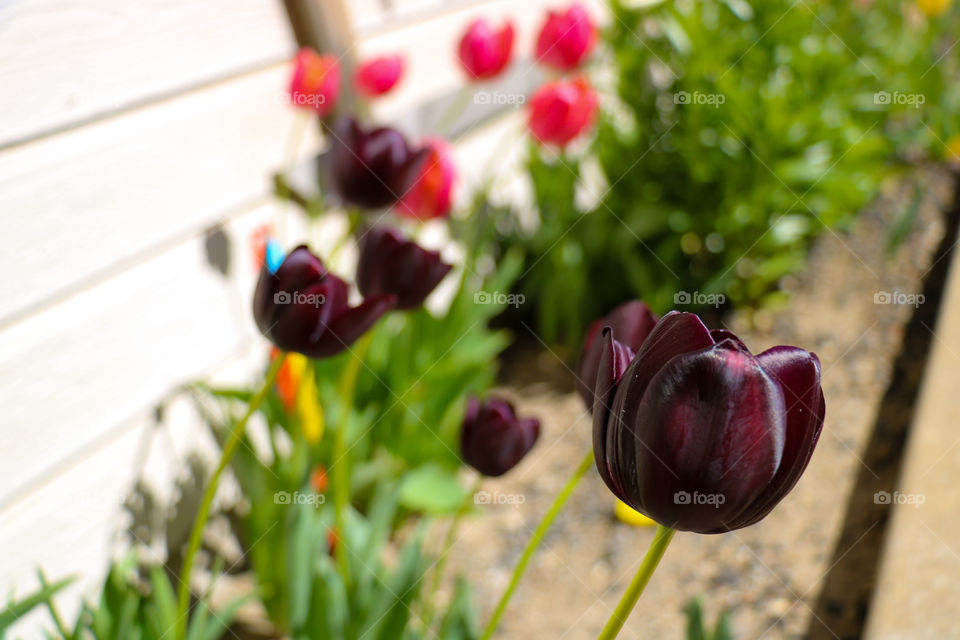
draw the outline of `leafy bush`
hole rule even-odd
[[[778,300],[780,278],[801,268],[811,240],[828,229],[849,224],[876,193],[881,179],[891,170],[894,154],[941,153],[941,141],[952,134],[949,115],[957,101],[955,89],[946,90],[955,65],[935,62],[948,48],[938,40],[950,23],[903,18],[899,2],[879,0],[867,8],[858,3],[721,0],[683,0],[639,8],[613,2],[614,18],[605,36],[615,81],[593,141],[579,153],[559,155],[532,145],[528,164],[542,223],[534,235],[520,237],[528,252],[521,287],[544,339],[576,345],[589,321],[626,299],[639,296],[660,313],[678,306],[692,311],[725,304],[756,305]],[[583,206],[584,193],[594,200]]]

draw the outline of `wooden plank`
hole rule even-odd
[[[289,58],[295,46],[281,1],[271,0],[207,0],[199,3],[180,0],[117,3],[109,0],[11,0],[0,7],[0,147],[31,137],[235,74]]]
[[[275,205],[265,205],[236,219],[226,230],[233,251],[231,277],[227,279],[207,265],[203,237],[193,238],[99,285],[0,332],[0,400],[5,408],[0,433],[6,443],[0,456],[0,511],[67,464],[77,452],[94,447],[140,412],[150,408],[179,384],[208,374],[212,366],[225,360],[251,340],[258,340],[250,308],[256,273],[248,241],[252,228],[275,215]]]
[[[0,153],[0,211],[4,216],[4,236],[15,251],[0,252],[0,269],[6,274],[0,283],[0,327],[22,318],[28,310],[60,300],[86,281],[100,278],[104,272],[206,226],[230,210],[238,210],[270,189],[270,173],[283,165],[296,115],[282,100],[289,71],[286,64],[271,68],[115,118]],[[301,158],[316,149],[316,139],[311,137],[301,147]]]

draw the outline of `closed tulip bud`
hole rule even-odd
[[[370,328],[395,302],[394,295],[370,296],[358,306],[352,308],[348,302],[348,286],[344,281],[326,270],[319,259],[303,245],[288,254],[274,274],[264,266],[261,270],[254,297],[254,314],[259,330],[281,350],[297,352],[313,358],[320,358],[333,355],[345,349]]]
[[[631,507],[667,527],[701,533],[720,533],[748,526],[765,517],[793,487],[808,464],[822,428],[825,410],[819,359],[812,353],[795,347],[779,346],[754,356],[732,332],[719,330],[709,331],[695,314],[671,312],[659,321],[635,356],[616,341],[608,328],[601,333],[603,351],[598,368],[593,429],[594,451],[599,473],[612,492]]]
[[[330,153],[330,168],[333,188],[346,203],[368,209],[376,209],[396,204],[405,193],[427,154],[426,150],[413,150],[400,132],[389,128],[364,129],[352,118],[346,117],[339,121],[333,132]]]
[[[534,94],[531,100],[529,123],[529,128],[538,141],[545,144],[552,144],[561,147],[565,146],[572,140],[592,127],[598,108],[597,94],[584,78],[578,78],[571,81],[563,81],[548,83],[539,88]]]
[[[451,266],[441,261],[439,252],[424,249],[395,230],[381,226],[366,230],[361,238],[357,272],[357,285],[363,295],[369,297],[389,295],[395,297],[397,310],[411,309],[420,306],[450,270]]]
[[[563,12],[550,11],[540,30],[536,43],[536,59],[543,64],[561,71],[567,71],[577,67],[592,51],[597,39],[596,29],[587,12],[581,4],[575,3]]]
[[[399,55],[389,55],[370,59],[360,64],[355,76],[355,85],[359,93],[369,98],[380,96],[388,92],[395,87],[402,75],[404,67],[404,58]]]
[[[516,416],[513,405],[508,401],[494,397],[489,397],[482,403],[472,396],[468,402],[461,433],[461,454],[464,461],[485,476],[494,477],[502,475],[514,467],[533,447],[539,435],[541,425],[537,419],[521,419]]]
[[[486,80],[498,76],[506,67],[510,61],[514,38],[514,27],[508,20],[498,32],[486,20],[478,19],[470,24],[460,41],[458,49],[459,61],[471,80]]]
[[[450,145],[444,140],[439,138],[431,138],[426,141],[425,146],[427,153],[410,185],[401,200],[396,206],[397,213],[404,216],[424,220],[445,217],[449,214],[452,203],[453,188],[456,178],[456,169]]]
[[[589,328],[583,343],[577,373],[577,388],[587,407],[592,410],[594,402],[594,389],[596,385],[597,373],[602,351],[601,330],[606,326],[610,327],[614,338],[621,344],[630,350],[630,355],[638,351],[657,321],[657,317],[646,304],[638,300],[633,300],[620,305],[606,316],[595,321]]]
[[[324,117],[332,111],[340,94],[341,82],[339,63],[334,55],[321,55],[309,48],[302,48],[294,59],[294,69],[290,84],[289,99],[293,107],[315,111],[320,117]]]

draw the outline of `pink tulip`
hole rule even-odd
[[[338,59],[332,55],[320,55],[312,49],[304,47],[298,53],[294,62],[294,70],[290,85],[289,100],[294,107],[313,110],[321,117],[328,115],[332,110],[339,96],[341,84],[340,71]]]
[[[390,91],[399,81],[404,69],[404,58],[399,55],[389,55],[373,58],[361,64],[358,69],[355,76],[355,85],[359,93],[369,98],[380,96]]]
[[[540,30],[536,44],[536,58],[543,64],[561,71],[567,71],[577,67],[590,53],[597,41],[596,29],[590,17],[581,4],[577,3],[562,12],[550,11]]]
[[[472,80],[484,80],[492,78],[500,74],[510,61],[514,37],[514,29],[512,24],[507,20],[498,32],[487,21],[479,19],[471,23],[460,41],[458,50],[460,63]]]
[[[534,136],[542,143],[564,146],[593,125],[598,108],[597,94],[584,78],[578,78],[571,81],[561,81],[544,84],[536,91],[531,100],[529,127]]]
[[[450,145],[442,138],[429,138],[424,145],[428,153],[419,170],[415,179],[401,200],[396,206],[397,213],[404,216],[424,220],[448,216],[451,207],[453,188],[456,178],[456,169]]]

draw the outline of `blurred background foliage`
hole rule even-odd
[[[915,4],[889,0],[836,3],[808,1],[681,0],[634,8],[613,1],[614,18],[605,33],[606,59],[599,60],[598,83],[609,75],[596,136],[582,148],[561,153],[531,145],[529,170],[540,220],[535,233],[506,233],[503,245],[523,244],[527,256],[518,289],[529,302],[514,314],[533,325],[544,340],[576,348],[588,323],[630,297],[644,298],[659,314],[676,307],[702,312],[718,305],[759,306],[782,302],[781,278],[802,268],[811,240],[828,229],[846,227],[876,194],[883,179],[926,157],[941,157],[959,125],[953,115],[960,98],[951,80],[956,76],[950,15],[929,19]]]

